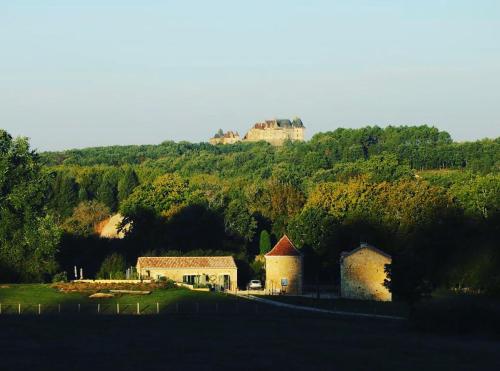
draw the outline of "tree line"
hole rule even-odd
[[[500,287],[500,252],[497,247],[500,209],[499,139],[465,143],[453,143],[448,133],[426,126],[349,129],[317,134],[308,142],[290,142],[281,147],[273,147],[265,143],[242,143],[220,146],[166,142],[156,146],[120,146],[37,154],[30,150],[26,139],[14,139],[2,131],[2,178],[0,259],[3,279],[23,281],[48,279],[57,272],[71,270],[74,265],[84,266],[89,275],[109,274],[108,266],[131,266],[139,255],[206,254],[233,254],[237,260],[242,280],[263,274],[262,267],[254,257],[267,251],[286,232],[304,253],[307,281],[338,282],[339,252],[357,247],[361,241],[368,242],[394,256],[391,277],[400,293],[430,290],[437,287],[472,289],[496,293]],[[107,240],[96,237],[97,224],[119,211],[132,226],[123,240]],[[9,202],[17,200],[22,211],[14,211]],[[46,254],[36,251],[43,243]],[[13,175],[18,183],[8,184]],[[39,237],[25,239],[30,233]]]

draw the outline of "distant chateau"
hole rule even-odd
[[[305,128],[300,118],[297,117],[292,120],[286,119],[280,119],[266,120],[255,124],[242,139],[237,132],[229,131],[225,133],[220,129],[209,141],[212,145],[221,144],[232,144],[241,141],[252,142],[261,141],[265,141],[277,146],[281,146],[286,140],[297,141],[304,141],[304,134]]]

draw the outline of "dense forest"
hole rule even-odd
[[[500,138],[460,143],[453,141],[448,133],[429,126],[343,129],[317,134],[308,142],[289,142],[279,148],[264,142],[213,146],[207,143],[165,142],[159,145],[113,146],[37,154],[31,150],[26,139],[14,138],[0,130],[0,274],[3,281],[44,281],[63,271],[71,272],[74,266],[83,267],[87,276],[120,274],[141,255],[232,254],[237,259],[241,281],[263,275],[262,266],[254,257],[266,252],[283,233],[287,233],[304,254],[306,282],[337,283],[339,252],[356,248],[363,240],[394,256],[390,274],[394,293],[403,296],[422,294],[439,287],[494,293],[500,292]],[[130,225],[123,240],[100,239],[95,232],[99,222],[118,212],[125,217],[123,226]]]

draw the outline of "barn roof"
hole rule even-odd
[[[237,268],[233,256],[206,256],[204,257],[139,257],[136,264],[142,268]]]
[[[272,250],[268,252],[265,256],[301,256],[301,253],[296,248],[288,237],[287,235],[283,235],[283,236],[277,243],[273,248]]]
[[[375,247],[365,243],[362,243],[360,246],[350,251],[347,251],[341,252],[341,259],[354,254],[364,249],[368,249],[372,251],[388,258],[391,259],[391,255],[388,254],[376,248]]]

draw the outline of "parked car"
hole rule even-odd
[[[251,280],[248,285],[247,288],[250,290],[261,290],[263,288],[260,280]]]

